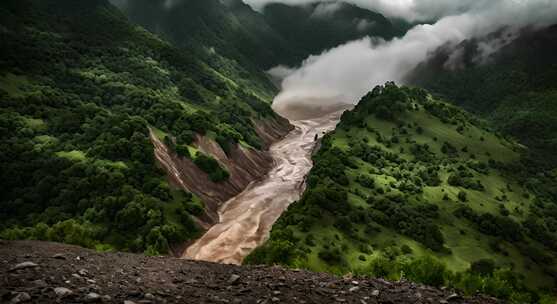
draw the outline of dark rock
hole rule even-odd
[[[89,303],[96,303],[101,301],[102,299],[100,295],[96,293],[90,292],[92,293],[88,293],[84,298],[84,302]]]
[[[462,299],[462,297],[455,293],[454,293],[450,295],[445,299],[448,301],[454,301],[460,299]]]
[[[55,259],[65,260],[68,259],[62,254],[59,253],[54,255],[51,257]]]
[[[34,286],[44,288],[48,286],[48,285],[44,280],[40,279],[38,280],[34,280],[33,283]]]
[[[132,291],[128,291],[127,294],[130,297],[141,297],[142,295],[143,294],[139,291],[135,290],[130,290]]]
[[[84,303],[97,303],[102,301],[102,296],[97,293],[91,292],[87,294],[83,300],[86,302]]]
[[[25,261],[27,262],[20,263],[16,265],[12,268],[11,267],[10,271],[14,271],[19,270],[30,268],[34,268],[40,266],[37,264],[29,261]]]
[[[70,289],[63,287],[58,287],[53,289],[56,295],[60,298],[64,298],[69,296],[73,294],[73,293]]]
[[[31,296],[28,293],[24,292],[19,292],[11,299],[10,303],[22,303],[27,302],[31,300]]]
[[[228,284],[234,284],[238,283],[239,279],[240,281],[240,276],[236,274],[232,274],[228,280]]]
[[[144,298],[150,300],[154,300],[155,298],[155,296],[154,295],[150,293],[146,293],[144,296]]]

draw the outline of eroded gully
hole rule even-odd
[[[305,187],[304,179],[312,167],[311,155],[316,143],[315,139],[316,133],[321,137],[323,133],[330,131],[336,126],[342,111],[338,111],[318,118],[290,121],[296,128],[283,139],[270,147],[270,151],[275,163],[274,167],[265,178],[248,186],[244,191],[224,204],[219,211],[220,222],[208,230],[204,235],[188,248],[182,258],[232,264],[240,264],[244,258],[255,248],[263,243],[267,239],[273,224],[292,202],[298,200]]]

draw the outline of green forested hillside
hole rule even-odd
[[[472,294],[479,291],[515,301],[534,302],[538,296],[527,293],[527,288],[552,288],[557,274],[556,254],[557,250],[557,170],[547,175],[538,175],[533,167],[522,158],[525,148],[489,130],[483,122],[447,103],[434,99],[423,89],[400,87],[389,83],[373,90],[364,97],[353,111],[346,112],[336,130],[323,138],[320,149],[314,157],[314,166],[307,180],[307,189],[300,200],[292,204],[274,226],[269,240],[246,259],[247,263],[275,263],[343,274],[348,272],[398,279],[402,277],[429,284],[454,286]]]
[[[219,68],[225,67],[237,71],[239,77],[247,79],[256,78],[264,78],[263,71],[280,64],[292,66],[298,65],[311,54],[318,54],[325,50],[365,36],[373,36],[389,39],[402,34],[405,30],[400,26],[396,26],[380,14],[342,2],[318,1],[310,5],[301,6],[272,3],[266,6],[262,13],[256,12],[241,0],[180,0],[171,2],[172,6],[168,8],[168,2],[163,0],[113,0],[136,22],[153,32],[164,36],[182,46],[193,49],[212,49],[211,56],[207,57],[207,61]]]
[[[394,37],[403,35],[407,27],[396,25],[382,15],[345,2],[325,1],[317,1],[310,4],[301,6],[278,3],[271,3],[264,7],[263,12],[264,17],[268,24],[279,33],[291,46],[301,50],[306,54],[318,54],[325,50],[335,47],[347,42],[368,36],[382,38],[388,40]]]
[[[240,77],[235,70],[224,67],[217,69],[196,52],[177,48],[140,27],[131,24],[123,14],[105,0],[5,0],[0,5],[0,170],[0,238],[28,238],[60,241],[104,249],[113,248],[151,253],[166,252],[169,243],[180,242],[196,235],[198,229],[190,216],[202,213],[202,204],[199,199],[186,192],[171,189],[162,171],[156,167],[148,129],[162,137],[183,156],[195,158],[195,163],[215,181],[225,180],[229,175],[208,154],[189,155],[195,133],[212,137],[226,150],[227,145],[239,143],[254,148],[261,148],[262,142],[255,131],[253,120],[275,118],[268,102],[275,90],[267,81]]]
[[[282,62],[295,64],[293,58],[302,57],[294,54],[285,41],[272,29],[268,26],[261,16],[240,0],[222,2],[218,0],[211,0],[173,1],[171,7],[167,7],[167,1],[159,0],[135,0],[133,1],[116,1],[132,21],[161,36],[181,47],[186,48],[201,58],[214,69],[227,71],[235,77],[238,81],[258,85],[262,90],[271,91],[275,89],[262,71]]]
[[[531,148],[534,153],[533,157],[555,166],[557,159],[555,152],[557,148],[557,100],[555,93],[557,86],[557,57],[554,52],[557,47],[557,25],[539,29],[526,28],[517,33],[518,37],[494,53],[486,57],[484,51],[494,41],[502,42],[509,33],[505,30],[487,35],[486,37],[465,41],[455,48],[441,48],[426,62],[421,64],[409,77],[409,82],[429,89],[436,94],[445,97],[468,110],[481,115],[491,121],[494,126],[504,133],[512,135]],[[461,53],[456,60],[449,55],[456,51]]]

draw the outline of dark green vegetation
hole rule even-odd
[[[211,0],[172,1],[172,7],[167,7],[168,1],[160,0],[135,0],[133,1],[116,1],[132,21],[161,36],[181,47],[185,47],[212,68],[222,73],[226,73],[240,85],[247,85],[253,87],[261,95],[270,98],[276,93],[276,89],[269,81],[263,70],[282,62],[289,58],[302,56],[293,54],[288,45],[275,31],[268,26],[262,16],[246,5],[240,0],[227,1]]]
[[[0,143],[0,237],[10,239],[30,238],[58,241],[105,249],[144,251],[151,254],[167,251],[169,243],[177,243],[196,236],[198,230],[192,217],[203,213],[203,205],[197,197],[170,187],[162,171],[157,168],[150,138],[150,130],[183,157],[189,157],[216,182],[226,180],[229,173],[210,156],[199,153],[192,145],[196,134],[215,139],[227,152],[227,146],[239,143],[259,149],[263,145],[255,130],[253,121],[276,118],[268,103],[275,91],[267,80],[247,79],[224,67],[218,69],[195,50],[177,48],[139,27],[129,23],[124,15],[104,0],[75,1],[69,0],[7,0],[0,4]]]
[[[401,277],[428,284],[453,286],[470,293],[480,291],[519,303],[536,301],[546,288],[552,288],[557,277],[556,255],[557,251],[557,171],[539,174],[523,155],[527,155],[526,149],[489,130],[483,122],[447,103],[434,99],[423,89],[401,87],[390,83],[376,88],[362,99],[355,110],[345,113],[337,129],[323,138],[321,150],[314,156],[314,166],[307,180],[308,188],[300,200],[290,206],[274,226],[269,240],[245,259],[247,263],[275,263],[343,274],[347,272],[397,279]]]
[[[203,205],[196,196],[172,188],[156,165],[149,136],[156,136],[181,157],[189,158],[216,183],[229,179],[229,172],[211,156],[198,151],[193,143],[199,134],[215,140],[227,153],[234,144],[260,149],[263,145],[255,130],[254,121],[277,118],[268,104],[277,91],[262,70],[280,63],[297,64],[308,55],[308,50],[296,47],[268,25],[265,16],[256,12],[239,0],[223,1],[211,0],[175,1],[171,10],[166,7],[167,1],[117,1],[133,21],[160,35],[163,39],[129,22],[124,15],[105,0],[72,1],[37,0],[9,1],[0,4],[0,101],[0,154],[1,184],[0,237],[12,239],[22,238],[45,239],[107,249],[146,251],[151,254],[167,251],[169,243],[176,243],[194,237],[198,232],[192,217],[203,213]],[[385,37],[393,36],[385,23]]]
[[[427,88],[436,94],[452,101],[470,111],[481,115],[489,120],[500,131],[513,136],[529,147],[533,158],[546,161],[546,165],[557,166],[557,91],[557,57],[555,53],[557,46],[557,25],[542,29],[523,29],[516,39],[488,57],[482,57],[482,46],[488,40],[496,38],[504,41],[508,35],[507,31],[493,33],[484,38],[465,41],[455,48],[442,48],[428,61],[422,64],[409,76],[410,82]],[[461,56],[455,59],[449,60],[450,54],[458,49]]]
[[[288,5],[273,3],[266,6],[262,14],[253,10],[241,0],[182,0],[172,1],[172,6],[168,8],[168,1],[160,0],[113,0],[128,14],[133,21],[156,33],[168,38],[181,46],[195,46],[196,52],[201,56],[213,67],[219,70],[224,69],[235,73],[238,78],[257,80],[265,78],[263,71],[280,64],[292,66],[298,65],[311,54],[318,54],[322,51],[365,36],[373,36],[389,39],[403,34],[407,29],[393,23],[381,15],[346,3],[325,1],[303,6]]]
[[[380,37],[387,40],[404,34],[405,30],[394,24],[382,15],[344,2],[323,1],[301,6],[296,6],[279,3],[272,3],[264,7],[263,14],[268,24],[279,33],[293,47],[300,50],[305,54],[319,54],[324,50],[332,48],[347,42],[368,36],[375,37]]]

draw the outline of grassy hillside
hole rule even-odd
[[[557,148],[557,99],[555,93],[557,86],[557,58],[554,53],[557,46],[557,25],[540,29],[524,29],[514,35],[509,35],[508,31],[504,30],[490,34],[485,37],[466,41],[455,47],[441,48],[426,62],[420,65],[409,77],[409,82],[427,88],[437,95],[445,97],[468,110],[481,115],[491,121],[493,126],[505,133],[513,136],[530,147],[535,157],[554,167],[557,163],[557,157],[554,152]],[[488,56],[484,53],[485,47],[491,45],[496,40],[504,46]],[[460,56],[450,56],[457,52]]]
[[[314,157],[314,166],[307,180],[308,187],[300,201],[292,204],[274,226],[269,240],[246,259],[247,263],[276,263],[342,274],[349,272],[397,279],[401,277],[430,284],[455,286],[473,294],[477,290],[508,299],[534,301],[525,288],[553,288],[557,271],[556,259],[557,243],[555,208],[557,203],[557,175],[541,177],[529,171],[520,158],[525,148],[487,129],[483,122],[447,103],[434,99],[423,90],[401,87],[389,83],[368,93],[353,111],[346,112],[336,130],[323,138],[320,150]]]
[[[228,173],[209,155],[191,155],[195,150],[191,145],[195,134],[205,134],[214,139],[226,150],[228,145],[241,143],[252,148],[261,148],[262,142],[255,131],[254,120],[276,118],[268,103],[275,89],[253,79],[245,79],[225,67],[217,69],[197,53],[176,47],[143,29],[128,22],[127,18],[105,0],[72,1],[68,0],[6,0],[0,4],[0,132],[0,237],[12,239],[25,238],[55,240],[103,249],[113,248],[154,253],[167,251],[168,243],[180,242],[195,236],[198,230],[191,217],[202,211],[203,204],[191,194],[170,188],[163,173],[156,166],[148,129],[160,136],[182,156],[195,158],[195,163],[216,182],[228,179]]]

